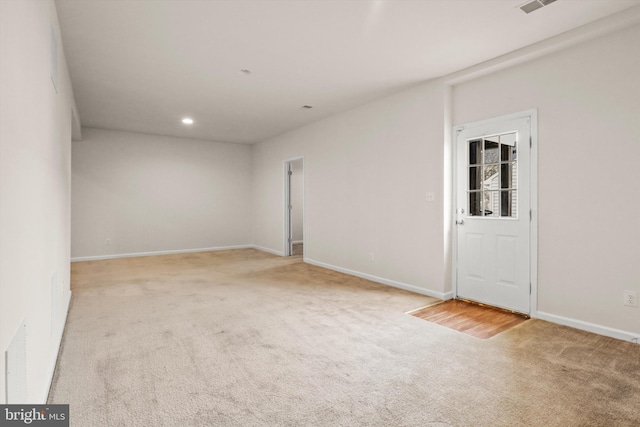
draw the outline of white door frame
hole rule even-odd
[[[538,229],[537,178],[538,174],[537,161],[538,129],[537,108],[487,119],[453,126],[452,138],[453,176],[453,183],[452,187],[453,193],[452,202],[453,206],[451,224],[455,224],[457,219],[458,211],[461,207],[457,206],[458,177],[457,172],[458,151],[457,137],[459,132],[466,129],[522,118],[530,118],[530,134],[531,138],[530,159],[530,207],[531,211],[530,234],[530,278],[531,282],[530,305],[530,316],[535,318],[537,313],[538,263],[537,249],[538,245]],[[454,225],[452,236],[452,286],[454,299],[458,295],[457,278],[458,264],[457,260],[458,250],[458,227]]]
[[[282,252],[284,256],[292,256],[292,244],[290,240],[292,237],[292,224],[290,218],[290,214],[289,207],[291,203],[291,196],[289,176],[289,172],[292,162],[302,160],[303,168],[304,171],[304,156],[297,157],[291,158],[283,161],[283,250]],[[303,187],[302,193],[302,206],[301,206],[303,214],[303,236],[304,234],[306,217],[304,207],[305,192],[304,187],[304,179],[301,187]]]

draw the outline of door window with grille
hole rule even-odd
[[[517,132],[503,134],[468,140],[468,147],[468,208],[469,216],[490,217],[517,217]]]

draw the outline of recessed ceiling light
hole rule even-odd
[[[188,125],[190,125],[194,123],[193,119],[191,118],[186,117],[182,119],[182,123]]]
[[[311,109],[314,107],[311,105],[304,105],[300,108],[305,109]]]
[[[241,73],[245,75],[250,75],[251,73],[252,72],[248,69],[241,69],[240,72]]]

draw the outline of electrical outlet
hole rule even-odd
[[[623,299],[624,297],[623,303],[625,306],[638,307],[638,292],[634,291],[626,290],[623,293]]]
[[[374,253],[370,253],[370,260],[371,262],[375,261],[375,255]]]
[[[110,246],[111,242],[111,240],[112,239],[108,238],[106,239],[105,240],[105,246]]]

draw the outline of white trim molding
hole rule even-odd
[[[131,253],[104,255],[80,257],[71,258],[71,262],[77,262],[125,258],[150,256],[163,255],[187,253],[216,251],[252,248],[260,249],[260,248],[250,244],[243,245],[226,246],[190,249],[172,250],[148,252]]]
[[[304,258],[304,262],[313,265],[335,271],[357,277],[409,291],[419,294],[443,300],[448,300],[453,298],[453,291],[445,292],[439,292],[404,283],[371,275],[353,270],[335,266],[308,258]]]
[[[249,247],[254,249],[269,253],[274,255],[281,256],[285,256],[285,254],[281,251],[276,250],[264,247],[257,245],[250,245]]]
[[[65,330],[72,297],[72,293],[70,290],[65,305],[65,312],[64,321],[61,326],[59,332],[56,336],[54,357],[53,356],[49,366],[48,379],[45,385],[46,387],[42,391],[38,400],[42,404],[47,404],[50,391],[52,384],[59,355]]]
[[[588,322],[549,313],[538,311],[535,317],[539,319],[562,325],[597,334],[638,344],[640,344],[640,334],[638,334]]]

